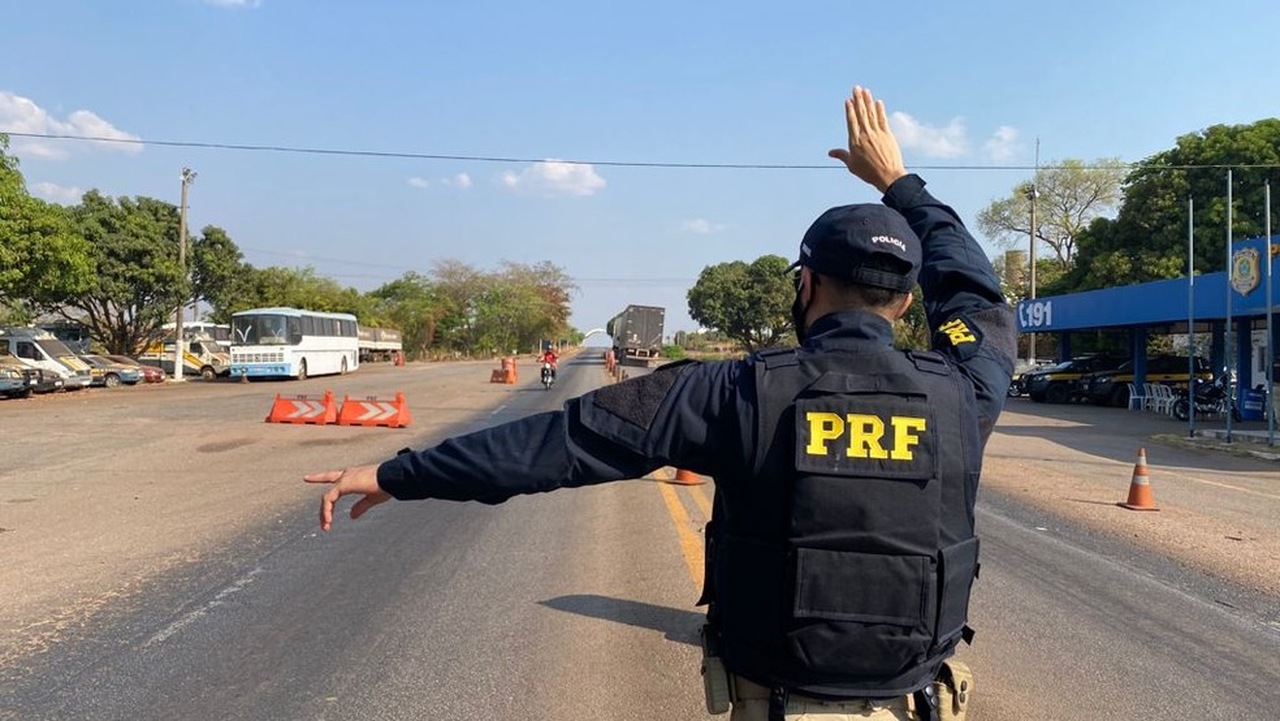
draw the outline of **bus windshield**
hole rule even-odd
[[[301,341],[300,325],[297,318],[284,315],[262,314],[237,316],[232,319],[232,342],[239,345],[295,345]]]

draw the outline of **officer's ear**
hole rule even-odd
[[[897,320],[903,317],[912,304],[914,297],[912,293],[908,292],[903,297],[893,313],[892,320]]]

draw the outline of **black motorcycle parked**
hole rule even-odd
[[[1224,416],[1229,408],[1234,421],[1242,420],[1240,411],[1228,391],[1228,374],[1222,374],[1211,381],[1205,381],[1201,379],[1194,379],[1194,409],[1197,416],[1220,415]],[[1172,408],[1172,412],[1175,418],[1181,421],[1188,420],[1191,403],[1186,390],[1179,389]]]

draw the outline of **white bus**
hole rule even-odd
[[[236,378],[292,377],[302,380],[312,375],[343,374],[359,367],[358,333],[356,317],[352,314],[320,312],[281,307],[246,310],[233,314],[231,321],[231,377]]]

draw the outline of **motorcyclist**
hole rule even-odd
[[[553,348],[547,347],[542,354],[541,361],[545,367],[549,366],[552,381],[556,380],[557,362],[557,356]]]

